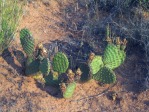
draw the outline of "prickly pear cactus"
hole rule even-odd
[[[71,98],[72,97],[76,87],[76,83],[74,81],[73,83],[69,83],[67,87],[66,88],[66,89],[63,93],[63,97],[66,98]]]
[[[105,66],[111,69],[114,69],[121,65],[124,61],[126,56],[125,57],[125,52],[124,51],[119,49],[116,45],[112,44],[108,44],[105,50],[103,58],[103,62]]]
[[[48,58],[44,58],[41,62],[39,68],[40,72],[41,71],[43,75],[48,75],[50,71],[50,63]]]
[[[26,75],[33,75],[37,73],[38,71],[39,73],[39,65],[41,63],[37,60],[33,60],[29,58],[27,58],[27,62],[26,66],[27,64],[25,72]]]
[[[92,75],[93,74],[96,74],[100,69],[103,65],[102,58],[101,56],[95,56],[92,61],[91,61],[89,65],[91,70]]]
[[[65,73],[68,68],[69,64],[68,58],[67,57],[64,53],[60,52],[59,52],[54,56],[52,66],[53,66],[53,70],[59,73],[59,74],[64,73]]]
[[[34,51],[34,40],[29,30],[27,29],[22,29],[20,32],[20,40],[24,51],[27,55],[28,56],[32,56],[32,55]]]
[[[106,84],[110,84],[115,82],[116,80],[116,76],[114,72],[110,69],[106,67],[103,67],[92,77],[96,80],[102,82]]]
[[[34,57],[27,57],[25,65],[27,67],[32,63],[34,59],[32,58]]]
[[[84,62],[80,63],[82,62],[78,63],[77,62],[77,67],[80,68],[81,72],[82,72],[80,80],[83,82],[88,81],[90,78],[91,80],[90,68],[87,63],[82,63]]]
[[[56,72],[50,72],[49,75],[48,75],[44,77],[45,83],[45,85],[58,86],[59,86],[59,82],[58,77],[59,74]]]

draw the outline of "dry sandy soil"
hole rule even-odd
[[[98,85],[95,81],[91,80],[87,82],[82,84],[78,83],[74,94],[72,98],[68,99],[58,98],[59,94],[57,89],[53,87],[43,87],[36,81],[33,78],[24,76],[24,57],[20,43],[18,34],[15,40],[9,49],[3,53],[3,55],[0,59],[0,112],[149,112],[149,91],[142,90],[143,86],[139,81],[137,82],[133,80],[141,76],[140,72],[144,68],[143,61],[138,53],[139,52],[137,48],[134,50],[135,52],[128,56],[124,64],[119,67],[119,68],[115,70],[118,78],[116,84],[112,85]],[[22,28],[26,27],[31,31],[36,41],[36,43],[41,42],[45,43],[49,43],[54,40],[58,39],[61,40],[66,38],[67,32],[56,26],[55,23],[63,21],[61,18],[53,14],[59,11],[60,6],[58,5],[56,1],[52,0],[48,3],[42,2],[33,2],[28,4],[24,9],[24,14],[21,21],[19,26],[18,31]],[[117,92],[118,96],[114,102],[110,97],[113,92]]]

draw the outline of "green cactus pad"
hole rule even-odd
[[[44,75],[48,75],[50,71],[50,63],[48,58],[44,58],[40,64],[39,69],[42,73]]]
[[[82,63],[84,62],[80,63],[82,62],[78,63],[77,64],[77,68],[81,68],[79,69],[83,72],[82,73],[80,80],[83,82],[85,82],[91,79],[90,68],[87,63]]]
[[[69,64],[69,62],[67,56],[63,53],[59,52],[54,56],[53,60],[53,64],[52,62],[53,66],[53,70],[59,73],[59,74],[64,73],[65,73],[68,68]]]
[[[63,97],[66,98],[71,98],[72,97],[76,87],[76,83],[75,82],[68,84],[68,85],[65,92],[63,93]]]
[[[106,84],[110,84],[115,82],[116,80],[116,76],[114,72],[110,69],[106,67],[102,67],[97,73],[98,74],[96,74],[92,77],[96,80]]]
[[[126,57],[126,53],[122,50],[120,50],[120,54],[121,62],[122,63],[125,61]]]
[[[95,56],[94,58],[89,65],[90,65],[91,72],[92,74],[96,74],[100,69],[103,65],[102,58],[101,56]]]
[[[104,53],[103,62],[105,65],[107,67],[111,69],[114,69],[121,65],[124,61],[126,56],[125,57],[125,52],[119,49],[119,47],[118,49],[116,45],[112,44],[108,44],[106,48]]]
[[[29,65],[27,66],[26,67],[25,74],[28,75],[33,75],[37,73],[38,71],[39,73],[39,66],[40,62],[37,60],[32,60],[31,62],[31,58],[30,60],[29,58],[27,62],[29,63],[25,65]]]
[[[59,86],[59,81],[57,77],[55,77],[50,71],[49,75],[48,75],[44,77],[45,83],[45,85],[49,86],[49,85],[53,86],[57,86],[55,87]]]
[[[31,63],[32,63],[34,59],[32,58],[34,57],[27,57],[26,64],[25,64],[27,68]]]
[[[22,29],[20,32],[20,39],[23,49],[27,56],[32,56],[34,51],[34,40],[29,30],[27,29]]]

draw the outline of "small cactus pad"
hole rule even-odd
[[[20,32],[20,40],[24,51],[27,55],[28,56],[32,56],[34,51],[34,40],[32,36],[31,35],[30,31],[27,29],[22,29]]]
[[[71,98],[72,97],[76,87],[76,83],[74,81],[73,83],[69,83],[64,93],[63,92],[63,97],[66,98]]]
[[[53,70],[59,73],[59,74],[64,73],[65,73],[68,68],[69,64],[69,62],[67,56],[63,53],[59,52],[54,56],[53,60],[53,64],[52,62],[53,66]]]
[[[82,72],[80,80],[83,82],[87,81],[91,78],[90,69],[90,68],[87,63],[82,63],[84,62],[80,63],[82,62],[78,63],[77,64],[77,68],[80,68],[81,72]]]
[[[124,61],[126,56],[125,57],[125,52],[119,49],[119,47],[118,49],[116,45],[112,44],[108,44],[106,48],[104,53],[103,62],[105,65],[105,66],[111,68],[109,69],[114,69],[121,65]]]
[[[27,67],[26,65],[26,70],[25,71],[26,75],[33,75],[37,73],[38,71],[39,73],[39,66],[40,62],[37,60],[33,60]]]
[[[43,77],[41,73],[39,72],[35,73],[37,74],[30,76],[33,78],[37,80],[39,80],[43,79]]]
[[[32,63],[34,59],[32,58],[34,57],[27,57],[26,64],[25,64],[27,68],[31,63]]]
[[[49,75],[48,75],[44,77],[45,83],[45,85],[57,86],[55,87],[59,86],[59,81],[57,76],[54,75],[57,73],[54,73],[50,72]]]
[[[40,64],[39,69],[42,73],[44,75],[48,75],[50,71],[50,63],[48,58],[44,58]]]
[[[90,65],[91,70],[92,74],[96,74],[100,69],[103,65],[102,58],[101,56],[95,56],[89,65]]]
[[[97,73],[98,74],[96,74],[92,77],[96,80],[106,84],[110,84],[115,82],[116,80],[116,76],[114,72],[110,69],[106,67],[102,67]]]

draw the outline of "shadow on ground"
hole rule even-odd
[[[22,51],[18,50],[14,48],[14,49],[9,48],[5,50],[4,51],[2,54],[3,59],[13,68],[19,73],[17,74],[24,74],[24,66],[25,62],[24,64],[25,60],[25,57]]]

